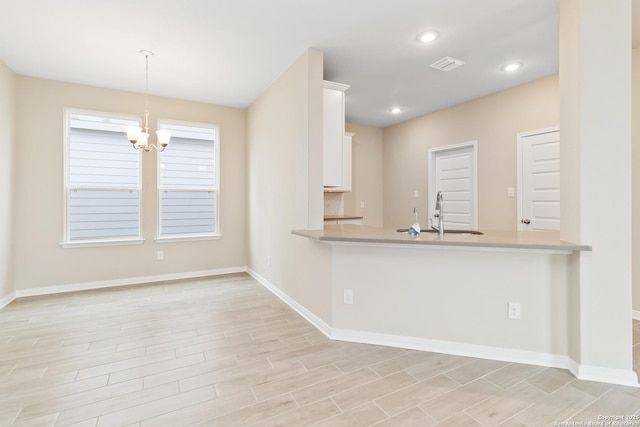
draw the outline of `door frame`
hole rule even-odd
[[[474,201],[471,214],[472,218],[472,229],[477,230],[479,226],[478,217],[478,207],[479,203],[478,194],[478,144],[477,140],[473,140],[467,142],[431,148],[428,152],[429,159],[428,196],[428,204],[429,220],[431,217],[431,206],[435,206],[436,192],[436,169],[435,164],[437,155],[450,151],[457,150],[463,148],[471,148],[473,170],[472,177],[472,190]]]
[[[524,231],[524,226],[521,222],[522,216],[522,200],[523,190],[522,185],[523,177],[522,179],[523,159],[523,143],[525,138],[531,136],[560,131],[559,126],[530,131],[517,133],[517,217],[516,219],[517,231]]]

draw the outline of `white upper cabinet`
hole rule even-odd
[[[345,186],[345,176],[344,171],[345,167],[344,148],[345,126],[345,92],[350,86],[327,81],[323,81],[323,181],[325,187],[335,187],[339,188]]]
[[[346,132],[343,138],[343,144],[342,149],[343,155],[342,160],[343,174],[342,172],[343,182],[341,186],[331,187],[325,187],[325,192],[348,192],[352,191],[352,139],[355,134],[354,133]]]

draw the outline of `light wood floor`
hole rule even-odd
[[[598,422],[598,416],[640,414],[640,389],[577,380],[564,370],[359,344],[330,341],[250,277],[239,275],[201,280],[130,287],[16,300],[0,312],[0,426],[245,426],[463,426],[551,426],[562,420]],[[633,331],[637,343],[640,339],[640,327],[637,321]]]

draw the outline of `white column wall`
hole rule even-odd
[[[580,377],[596,379],[601,376],[617,375],[623,381],[636,379],[632,369],[631,294],[631,21],[631,0],[606,1],[600,0],[560,0],[560,113],[562,173],[561,189],[562,193],[561,235],[564,240],[591,245],[594,251],[581,253],[574,269],[576,287],[572,295],[572,305],[579,308],[573,316],[572,356],[580,365]]]
[[[322,81],[323,53],[316,50],[308,50],[289,66],[250,106],[247,117],[248,149],[249,198],[248,202],[249,264],[252,274],[301,311],[327,324],[331,322],[331,269],[329,248],[319,246],[310,241],[291,234],[293,229],[321,229],[323,224],[322,141]]]

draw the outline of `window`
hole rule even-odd
[[[160,153],[159,158],[158,188],[159,192],[159,239],[208,238],[219,236],[218,226],[219,176],[219,149],[218,128],[213,125],[170,122],[160,121],[159,128],[171,131],[171,142],[165,151]]]
[[[139,126],[139,120],[132,118],[125,118],[103,113],[73,110],[66,110],[65,177],[66,214],[65,241],[62,246],[67,246],[132,242],[140,244],[140,153],[132,148],[125,131],[125,126]]]

